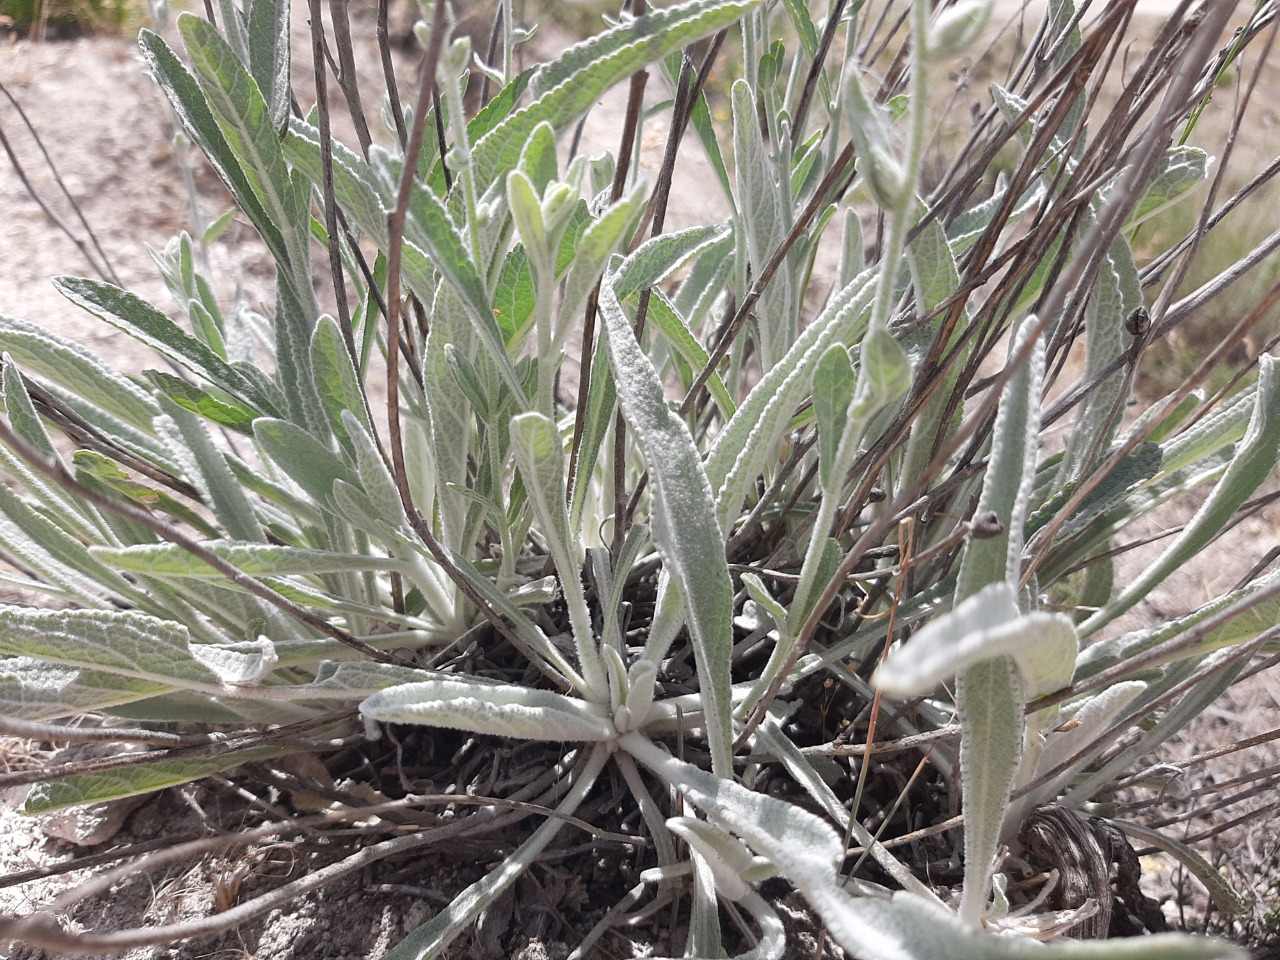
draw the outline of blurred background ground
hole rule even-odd
[[[161,248],[180,230],[192,230],[193,195],[205,225],[230,205],[222,186],[194,152],[186,157],[174,143],[168,104],[141,69],[130,34],[145,14],[135,7],[111,7],[82,33],[46,16],[45,39],[31,39],[31,29],[0,35],[0,129],[32,189],[83,244],[91,247],[84,216],[120,284],[167,310],[173,306],[145,245]],[[134,373],[159,363],[156,357],[63,300],[48,280],[59,273],[95,275],[81,250],[34,200],[8,157],[0,156],[0,314],[31,320],[85,345],[118,368]],[[1251,901],[1252,915],[1228,925],[1208,908],[1202,888],[1163,858],[1146,859],[1147,883],[1166,898],[1166,914],[1189,928],[1221,930],[1258,940],[1280,933],[1280,800],[1272,787],[1223,809],[1163,829],[1196,842]],[[377,956],[390,940],[421,920],[401,902],[364,896],[357,885],[342,887],[286,916],[275,916],[240,953],[229,936],[216,951],[207,945],[134,953],[138,957],[261,956],[265,958]],[[1181,615],[1228,590],[1278,541],[1276,508],[1267,508],[1239,525],[1198,565],[1183,569],[1125,620],[1124,627]],[[1173,763],[1280,728],[1280,675],[1271,669],[1242,682],[1166,748],[1162,759]],[[206,248],[217,292],[229,303],[240,286],[251,305],[269,296],[275,271],[249,228],[236,222]],[[1280,766],[1280,748],[1268,743],[1188,766],[1160,803],[1143,809],[1144,818],[1170,817],[1197,807],[1196,792]],[[1142,369],[1154,387],[1176,381],[1254,294],[1276,282],[1273,265],[1155,354]],[[206,909],[235,866],[209,862],[176,876],[131,884],[115,906],[187,915]],[[0,870],[12,872],[68,857],[73,849],[15,815],[12,795],[0,811]],[[135,840],[184,824],[198,830],[197,804],[170,798],[146,803],[121,834]],[[600,22],[590,4],[568,4],[540,32],[535,53],[552,54]],[[1242,170],[1274,149],[1280,77],[1272,77],[1269,96],[1252,117]],[[687,189],[672,202],[681,217],[695,223],[718,219],[715,193],[696,189],[708,180],[692,166],[675,179]],[[596,109],[584,131],[584,150],[612,149],[623,92]],[[1260,199],[1243,212],[1231,235],[1244,248],[1277,226],[1270,201]],[[0,910],[23,912],[46,899],[61,879],[0,892]],[[312,66],[304,5],[294,4],[295,78],[309,77]],[[964,125],[969,109],[963,90],[982,76],[981,64],[953,76],[962,92],[945,122]],[[11,741],[0,747],[0,768],[41,761],[33,746]],[[372,38],[372,4],[350,6],[356,38]],[[1151,522],[1152,534],[1188,519],[1197,504],[1192,502]],[[1174,2],[1143,2],[1140,23],[1152,30]],[[1014,37],[1022,14],[1017,0],[1002,0],[1001,17]],[[656,123],[645,132],[653,169],[666,131]],[[62,178],[56,182],[17,106],[24,110]],[[411,84],[417,51],[406,43],[402,60],[404,82]],[[1123,557],[1120,576],[1149,561],[1151,552]],[[697,151],[686,151],[680,163],[704,163]],[[13,0],[1,0],[0,18],[17,10]],[[477,37],[487,31],[488,17],[476,15]],[[373,73],[364,87],[381,91],[380,75]],[[1213,254],[1224,263],[1239,254],[1228,249]],[[330,924],[325,911],[340,910],[343,922]],[[410,10],[404,9],[398,30],[406,35]],[[211,786],[203,801],[222,803]],[[1211,264],[1196,268],[1205,278],[1216,271]],[[111,923],[109,911],[91,921]],[[271,869],[255,862],[249,874]],[[1209,139],[1224,135],[1206,126]]]

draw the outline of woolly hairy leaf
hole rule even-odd
[[[247,0],[245,6],[250,71],[265,99],[273,128],[282,136],[288,127],[291,99],[290,76],[290,55],[289,0]]]
[[[539,69],[532,81],[536,99],[529,105],[507,116],[475,143],[472,161],[479,192],[484,192],[504,172],[515,167],[528,136],[539,123],[546,121],[559,133],[593,105],[605,91],[646,64],[655,61],[716,30],[729,26],[757,4],[758,0],[695,0],[689,3],[650,12],[640,17],[631,19],[568,49],[557,59]]]
[[[165,93],[177,117],[231,193],[237,205],[251,221],[278,263],[289,262],[289,246],[280,229],[289,221],[274,222],[258,197],[239,158],[232,149],[214,117],[204,93],[164,40],[145,28],[140,32],[139,43],[151,73]]]
[[[0,655],[29,656],[69,666],[91,668],[142,680],[217,691],[218,680],[210,670],[195,660],[189,651],[189,632],[183,625],[133,612],[98,610],[41,610],[0,605]]]
[[[728,229],[721,225],[700,225],[676,232],[660,234],[644,242],[623,260],[615,272],[615,292],[619,300],[624,302],[637,293],[661,283],[687,262],[713,247],[728,242],[730,238]]]
[[[1189,559],[1197,555],[1219,532],[1241,504],[1266,479],[1280,459],[1280,380],[1276,375],[1276,360],[1265,353],[1259,359],[1259,374],[1255,407],[1247,431],[1222,478],[1174,543],[1153,563],[1148,566],[1112,603],[1088,619],[1081,627],[1082,636],[1092,634],[1146,597],[1154,587]]]
[[[319,550],[254,543],[223,541],[206,541],[201,545],[212,553],[235,565],[240,571],[251,576],[302,574],[321,574],[360,570],[401,570],[405,565],[397,559],[363,554],[348,554]],[[225,576],[181,547],[171,544],[155,544],[119,548],[97,547],[92,552],[116,568],[133,572],[166,577],[220,577]]]
[[[602,741],[614,739],[616,732],[603,707],[546,690],[503,684],[492,684],[470,680],[443,679],[398,685],[381,691],[365,699],[360,706],[361,713],[370,720],[451,728],[481,734],[547,741]]]
[[[295,189],[286,166],[278,134],[261,91],[241,61],[212,23],[186,12],[176,20],[193,63],[196,81],[249,187],[273,229],[280,231],[283,247],[272,251],[291,291],[311,318],[316,314],[305,243],[310,220],[306,213],[307,192]],[[255,226],[262,232],[263,225],[254,219]]]
[[[267,458],[282,470],[316,501],[327,504],[331,501],[333,481],[340,479],[355,486],[360,485],[356,475],[344,461],[304,429],[284,420],[262,418],[254,422],[254,436]]]
[[[24,803],[23,812],[29,815],[45,814],[68,807],[100,802],[154,792],[227,770],[245,763],[281,756],[294,751],[289,748],[274,746],[262,746],[222,754],[212,757],[187,760],[158,760],[147,764],[69,776],[46,781],[33,786]]]
[[[727,774],[731,768],[730,685],[730,653],[733,641],[733,596],[721,532],[716,520],[712,490],[688,427],[668,409],[656,371],[637,342],[609,279],[601,287],[600,311],[621,406],[645,453],[653,485],[651,529],[667,568],[682,593],[697,664],[714,770]]]
[[[74,387],[76,393],[81,400],[113,413],[129,424],[146,428],[159,411],[153,399],[135,383],[112,369],[82,346],[35,325],[0,315],[0,350],[10,354],[18,364],[55,382]]]
[[[50,721],[97,711],[164,693],[174,689],[170,684],[121,676],[105,672],[66,666],[31,657],[7,657],[0,660],[0,711],[5,715],[35,721]]]
[[[663,334],[672,350],[693,369],[702,369],[708,362],[708,354],[693,334],[684,318],[664,293],[655,289],[649,303],[648,320]],[[736,410],[736,405],[718,373],[712,373],[707,382],[707,388],[725,420],[730,419]]]

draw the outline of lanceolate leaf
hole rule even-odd
[[[252,576],[303,574],[320,574],[358,570],[379,570],[386,571],[403,569],[404,563],[396,559],[365,554],[347,554],[318,550],[253,543],[240,543],[221,541],[206,541],[202,545],[212,553],[235,565],[239,570]],[[172,544],[161,544],[117,548],[95,547],[92,552],[118,569],[167,577],[196,577],[221,578],[222,574],[184,549]]]
[[[291,748],[276,746],[262,746],[235,751],[229,751],[213,757],[184,760],[164,760],[111,770],[69,776],[36,784],[27,796],[22,812],[29,815],[38,815],[73,806],[95,803],[153,792],[208,776],[247,763],[280,756],[291,752]]]
[[[288,125],[291,100],[290,77],[290,51],[289,0],[246,0],[246,14],[250,71],[265,99],[273,128],[282,136]]]
[[[547,741],[601,741],[614,739],[616,732],[603,707],[546,690],[465,680],[446,679],[405,684],[383,690],[365,699],[359,707],[366,718],[383,722],[408,723],[449,728],[483,734]]]
[[[729,657],[733,641],[732,617],[733,611],[732,592],[721,531],[716,519],[712,492],[688,427],[668,409],[657,373],[639,346],[608,278],[601,288],[600,309],[621,405],[644,450],[653,484],[652,526],[655,541],[684,598],[687,620],[693,640],[713,761],[713,769],[725,776],[731,771],[730,682]]]
[[[188,651],[189,632],[181,624],[131,612],[96,610],[40,610],[0,605],[0,654],[35,657],[53,663],[97,669],[137,679],[218,692],[219,682],[213,673],[194,659]]]
[[[35,721],[49,721],[103,710],[167,692],[174,688],[171,684],[120,676],[104,672],[55,664],[41,658],[27,657],[0,657],[0,714]]]
[[[73,386],[80,399],[110,412],[135,427],[149,427],[151,420],[159,411],[151,397],[135,383],[112,369],[82,346],[27,322],[0,315],[0,349],[9,354],[21,366],[59,384]]]
[[[55,278],[54,285],[68,299],[202,377],[210,383],[252,403],[262,412],[269,412],[271,407],[244,378],[210,347],[185,332],[166,316],[144,300],[111,284],[84,278],[64,276]]]
[[[1280,380],[1276,375],[1276,360],[1265,353],[1259,359],[1259,376],[1256,402],[1249,428],[1222,478],[1178,538],[1159,559],[1149,566],[1110,604],[1085,622],[1081,628],[1082,637],[1092,634],[1146,597],[1154,587],[1190,558],[1199,553],[1221,530],[1241,503],[1257,489],[1275,467],[1280,457]]]
[[[472,160],[479,192],[487,190],[501,174],[515,166],[529,134],[540,122],[549,122],[556,131],[562,131],[597,101],[602,93],[644,65],[657,60],[716,30],[729,26],[757,4],[758,0],[695,0],[691,3],[654,11],[621,24],[572,47],[535,76],[533,84],[537,97],[531,104],[509,115],[476,143]]]

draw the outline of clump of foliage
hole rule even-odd
[[[1109,112],[1092,110],[1101,74],[1123,48],[1133,3],[1111,3],[1084,29],[1071,0],[1058,0],[940,178],[924,181],[932,89],[956,58],[975,56],[990,7],[984,0],[890,10],[836,1],[816,20],[805,3],[705,0],[631,14],[550,61],[517,73],[511,3],[503,2],[489,51],[452,37],[443,3],[419,25],[423,80],[412,110],[387,97],[385,141],[372,137],[352,74],[342,77],[360,143],[331,137],[323,55],[316,57],[319,103],[305,116],[295,108],[284,0],[250,0],[177,20],[187,59],[146,31],[141,52],[177,116],[276,261],[278,294],[270,316],[216,300],[185,235],[156,256],[184,322],[106,281],[60,277],[67,299],[161,352],[176,369],[127,378],[47,329],[4,318],[2,459],[22,490],[0,485],[0,539],[16,584],[48,602],[0,607],[0,698],[14,728],[57,740],[78,735],[56,721],[86,713],[132,721],[99,735],[147,747],[0,779],[31,782],[31,814],[137,794],[298,752],[368,751],[417,727],[456,732],[483,746],[523,741],[532,771],[492,802],[405,792],[174,848],[85,883],[57,906],[178,856],[358,819],[387,829],[342,860],[209,920],[134,931],[68,932],[50,912],[0,921],[0,935],[60,950],[102,951],[211,933],[379,860],[500,828],[519,844],[386,957],[439,956],[573,824],[623,836],[643,868],[634,891],[577,945],[580,956],[632,902],[672,898],[688,921],[684,956],[714,957],[742,942],[726,915],[752,930],[742,957],[782,957],[785,931],[761,882],[780,875],[846,953],[865,958],[1024,957],[1060,932],[1107,934],[1117,913],[1097,823],[1174,852],[1230,907],[1236,894],[1191,850],[1135,824],[1084,818],[1154,748],[1196,716],[1274,642],[1280,578],[1267,572],[1184,618],[1125,633],[1107,629],[1231,524],[1280,459],[1280,384],[1268,355],[1247,389],[1206,398],[1196,386],[1277,299],[1263,301],[1185,383],[1132,418],[1125,415],[1146,346],[1192,314],[1200,302],[1144,301],[1143,286],[1187,267],[1210,219],[1153,268],[1136,263],[1128,238],[1136,226],[1205,180],[1211,157],[1171,141],[1211,94],[1230,3],[1158,31]],[[731,215],[727,222],[667,228],[678,155],[705,150]],[[1136,578],[1117,584],[1111,561],[1155,508],[1194,488],[1202,507]],[[1111,943],[1063,940],[1048,949],[1065,957],[1234,957],[1222,941],[1159,934]],[[606,90],[632,80],[617,154],[563,159],[562,143]],[[731,84],[731,129],[716,127],[702,92],[732,27],[741,35],[743,75]],[[652,187],[636,174],[635,133],[656,112],[668,123],[664,166]],[[963,868],[926,870],[930,839],[963,825]],[[322,315],[311,271],[314,247],[327,248],[338,309]],[[444,802],[453,815],[407,833],[393,814]],[[652,72],[669,82],[670,99],[646,113],[641,97]],[[1043,861],[1056,836],[1081,838],[1077,860]],[[989,182],[987,169],[1009,143],[1020,152],[1011,175]],[[813,264],[827,245],[842,251],[829,289]],[[567,345],[581,344],[576,390],[563,381]],[[469,72],[483,73],[482,107],[467,114]],[[625,788],[624,804],[593,802],[610,777]],[[456,794],[475,785],[454,768]]]

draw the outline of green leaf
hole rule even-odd
[[[563,446],[554,422],[542,414],[530,412],[514,417],[511,422],[512,450],[524,481],[524,486],[559,574],[586,687],[584,693],[594,700],[603,700],[607,690],[604,668],[592,630],[592,619],[582,584],[577,532],[570,527],[565,494]]]
[[[689,3],[658,10],[624,22],[568,49],[556,60],[539,68],[531,83],[536,98],[531,104],[506,116],[474,144],[472,161],[479,193],[486,191],[502,174],[516,166],[528,137],[539,123],[547,122],[560,133],[593,105],[605,91],[640,68],[688,45],[701,37],[732,24],[755,5],[759,0],[695,0]]]
[[[211,23],[188,13],[179,16],[177,24],[192,60],[196,79],[208,107],[257,202],[282,240],[282,247],[272,251],[293,292],[308,315],[315,316],[306,238],[309,222],[305,209],[310,197],[292,183],[269,108],[260,89],[240,59]],[[254,211],[246,210],[261,233],[263,225],[254,218]],[[270,248],[273,242],[264,234]]]
[[[202,547],[233,564],[242,572],[251,576],[307,574],[317,575],[358,570],[391,571],[403,569],[404,563],[394,558],[255,543],[211,540],[201,543]],[[225,575],[184,549],[174,544],[152,544],[127,547],[94,547],[91,551],[117,569],[156,576],[221,578]]]
[[[1175,146],[1164,152],[1142,196],[1134,207],[1125,226],[1129,230],[1149,219],[1186,196],[1190,190],[1204,180],[1213,161],[1212,157],[1200,148],[1185,146]]]
[[[291,99],[290,74],[290,45],[289,0],[245,0],[250,71],[266,102],[273,127],[282,138],[288,127]]]
[[[624,302],[641,291],[660,284],[688,262],[713,247],[729,243],[730,231],[724,225],[701,225],[653,237],[643,243],[624,259],[615,272],[615,291],[619,301]]]
[[[21,366],[55,382],[71,387],[82,400],[112,413],[133,426],[148,429],[158,409],[150,396],[132,381],[117,372],[80,345],[27,322],[0,316],[0,350],[10,354]]]
[[[0,658],[0,714],[35,721],[50,721],[99,711],[173,690],[170,684],[124,677],[104,672],[59,665],[40,658],[22,657]]]
[[[836,452],[848,420],[849,411],[856,385],[856,379],[847,349],[839,344],[833,344],[821,356],[814,370],[812,402],[818,425],[820,483],[824,491],[831,491],[843,483],[843,476],[832,476],[836,463]]]
[[[1002,530],[994,537],[969,539],[964,548],[956,591],[956,600],[962,600],[989,584],[1001,581],[1017,583],[1022,559],[1024,523],[1035,476],[1035,466],[1039,451],[1040,399],[1044,374],[1045,350],[1043,339],[1037,337],[1031,355],[1002,390],[992,437],[992,449],[977,509],[978,513],[993,512],[1002,523]],[[1033,319],[1027,319],[1015,337],[1010,353],[1016,353],[1025,348],[1037,325]]]
[[[101,610],[43,610],[4,605],[0,609],[0,655],[27,656],[73,667],[84,667],[138,679],[218,693],[220,689],[218,678],[189,654],[189,631],[180,624],[133,612]]]
[[[176,115],[186,132],[200,148],[232,195],[238,207],[243,210],[279,264],[288,262],[290,255],[289,246],[279,228],[286,222],[276,223],[259,199],[241,162],[223,134],[200,87],[164,41],[151,31],[144,29],[139,34],[139,44],[152,74],[167,96]]]
[[[252,435],[252,423],[260,414],[249,408],[218,397],[208,391],[175,376],[156,370],[146,370],[144,375],[164,397],[180,407],[218,425],[245,435]]]
[[[246,379],[215,351],[206,344],[188,334],[153,306],[137,296],[108,283],[84,278],[62,276],[54,279],[54,286],[68,299],[208,381],[247,402],[262,412],[271,412],[271,406]]]
[[[1246,902],[1235,890],[1221,872],[1190,846],[1156,830],[1137,823],[1117,820],[1107,820],[1106,822],[1119,829],[1127,835],[1159,849],[1175,858],[1204,885],[1218,910],[1227,917],[1235,917],[1249,912]]]
[[[481,683],[474,680],[442,679],[400,685],[383,690],[365,699],[360,706],[361,713],[368,719],[382,722],[407,723],[461,730],[481,734],[547,741],[608,741],[617,735],[605,708],[547,690],[504,684]]]
[[[101,802],[153,792],[199,779],[247,763],[285,755],[298,749],[278,746],[263,746],[222,753],[218,756],[186,760],[160,760],[140,765],[63,777],[36,784],[29,792],[22,811],[29,815],[45,814],[68,807]]]
[[[1091,635],[1142,600],[1158,584],[1190,558],[1196,556],[1222,529],[1238,508],[1270,474],[1280,459],[1280,383],[1276,375],[1276,360],[1264,353],[1259,359],[1259,375],[1255,407],[1247,431],[1221,479],[1176,540],[1156,561],[1145,568],[1112,603],[1088,619],[1081,627],[1081,636]]]
[[[346,216],[384,251],[387,246],[387,210],[381,197],[378,179],[365,159],[335,139],[331,144],[334,193],[335,200]],[[318,129],[294,117],[290,122],[288,134],[282,145],[285,156],[294,169],[301,172],[318,188],[323,182],[323,165]]]
[[[663,335],[675,353],[693,369],[699,370],[706,366],[709,359],[708,355],[691,331],[685,319],[666,295],[660,291],[655,290],[649,302],[649,320]],[[736,410],[736,405],[718,373],[712,373],[707,382],[707,388],[725,420],[729,420]]]
[[[697,449],[686,425],[668,409],[657,373],[637,343],[609,279],[601,288],[600,313],[622,408],[644,451],[653,486],[652,531],[666,568],[681,590],[695,653],[714,769],[727,776],[731,770],[730,681],[729,658],[733,642],[733,594],[712,492]]]
[[[316,501],[322,504],[330,504],[333,482],[340,479],[359,487],[359,482],[353,470],[337,455],[302,428],[287,421],[260,417],[253,425],[255,439],[268,459],[282,470]]]
[[[320,401],[327,413],[330,427],[341,442],[350,450],[351,442],[344,420],[344,413],[348,413],[367,429],[369,424],[364,391],[337,320],[326,314],[319,319],[312,334],[310,353],[312,369]]]

